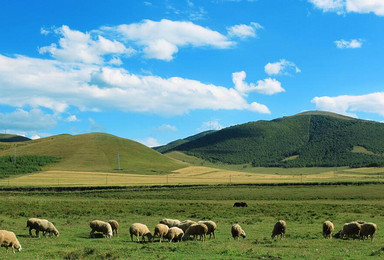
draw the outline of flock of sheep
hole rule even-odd
[[[140,242],[140,236],[144,242],[146,237],[149,242],[153,241],[155,237],[159,238],[160,244],[164,238],[171,242],[178,242],[191,239],[196,240],[198,237],[201,241],[205,241],[207,235],[209,235],[209,239],[216,238],[215,233],[217,226],[215,222],[210,220],[196,222],[191,220],[182,221],[175,219],[162,219],[155,227],[153,235],[145,224],[137,223],[132,224],[129,229],[132,242],[135,235],[137,242]],[[363,239],[370,238],[372,241],[377,230],[377,225],[374,223],[369,223],[362,221],[353,221],[355,222],[345,223],[342,230],[334,235],[335,238],[341,238],[350,237]],[[90,238],[95,238],[95,232],[99,232],[108,238],[114,236],[118,236],[119,223],[115,220],[110,220],[107,222],[95,220],[90,223]],[[31,237],[33,228],[36,233],[36,237],[40,237],[38,232],[42,231],[44,236],[49,235],[59,236],[59,232],[53,224],[45,219],[31,218],[26,222]],[[14,254],[16,250],[21,251],[22,248],[16,236],[12,231],[0,230],[0,243],[1,247],[5,247],[7,252],[10,246],[12,250]],[[272,240],[280,235],[280,239],[284,238],[286,231],[287,224],[284,220],[280,220],[274,226],[271,236]],[[234,224],[231,228],[232,237],[237,240],[241,237],[246,238],[246,234],[239,224]],[[333,223],[326,220],[323,224],[323,234],[325,238],[332,238],[332,234],[335,229]]]

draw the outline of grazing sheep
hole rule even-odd
[[[32,235],[31,229],[35,229],[36,233],[36,237],[40,237],[39,232],[41,231],[43,232],[43,236],[46,236],[47,232],[50,236],[53,234],[56,236],[59,236],[59,232],[52,223],[45,219],[31,218],[27,220],[27,227],[29,227],[29,233],[31,237]]]
[[[164,237],[168,234],[169,228],[167,225],[163,224],[157,224],[155,227],[154,233],[154,237],[159,237],[159,242],[161,243],[163,237]]]
[[[182,239],[184,235],[184,234],[183,230],[177,227],[171,227],[173,228],[169,228],[169,230],[166,236],[169,242],[174,241],[180,242]]]
[[[323,236],[326,238],[330,238],[331,240],[332,236],[332,232],[334,231],[334,227],[333,223],[329,221],[325,221],[323,224]]]
[[[190,220],[185,220],[181,222],[179,222],[181,223],[176,226],[184,231],[182,232],[186,232],[186,231],[189,227],[190,226],[193,224],[197,224],[197,222]]]
[[[233,206],[234,207],[248,207],[247,203],[243,202],[235,202]]]
[[[139,223],[135,223],[131,225],[129,231],[130,231],[131,241],[133,241],[133,236],[134,234],[137,238],[137,242],[140,242],[139,239],[140,236],[142,236],[142,240],[145,241],[145,237],[147,237],[149,242],[152,241],[153,236],[146,225]]]
[[[183,240],[186,240],[190,238],[190,236],[193,236],[193,239],[196,240],[198,235],[199,237],[200,235],[200,239],[204,242],[208,231],[208,227],[204,224],[192,224],[186,231],[184,235]]]
[[[355,222],[351,222],[349,223],[345,223],[343,227],[342,231],[340,235],[341,238],[344,238],[345,236],[349,238],[350,237],[354,237],[359,236],[361,228],[361,226],[359,223]]]
[[[8,248],[12,246],[12,250],[14,254],[16,248],[20,252],[22,248],[21,245],[13,232],[4,230],[0,230],[0,246],[6,248],[6,252],[8,253]]]
[[[111,238],[113,235],[112,228],[110,224],[106,222],[98,220],[92,220],[94,221],[90,222],[90,228],[92,229],[90,233],[90,238],[94,238],[95,237],[94,233],[97,232],[95,231],[103,233],[107,238]]]
[[[164,224],[171,228],[172,227],[174,227],[178,226],[181,222],[180,220],[174,219],[165,219],[167,218],[163,219],[159,222],[160,224]]]
[[[111,225],[112,231],[114,236],[119,236],[118,233],[119,223],[115,220],[110,220],[107,222]]]
[[[207,220],[209,221],[199,221],[198,224],[205,224],[208,228],[207,236],[208,235],[210,235],[209,239],[211,239],[212,234],[215,240],[216,236],[215,238],[215,231],[217,227],[216,223],[213,221]]]
[[[271,237],[273,240],[276,236],[280,235],[280,240],[282,240],[284,238],[286,230],[286,222],[283,220],[279,220],[274,226],[274,228],[272,232]]]
[[[374,236],[377,229],[377,225],[374,223],[366,223],[362,225],[361,226],[360,235],[360,239],[364,239],[370,237],[372,242],[374,237]]]
[[[235,240],[239,240],[240,235],[244,239],[246,238],[246,234],[244,230],[243,230],[239,224],[233,224],[231,228],[231,232],[232,236],[234,239]]]

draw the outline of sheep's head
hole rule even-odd
[[[150,233],[152,232],[150,232],[146,234],[147,237],[149,242],[152,242],[154,238],[152,234]]]
[[[113,235],[112,231],[111,231],[107,233],[107,238],[111,238]]]
[[[22,249],[21,244],[20,243],[16,243],[14,246],[14,247],[19,253]]]
[[[243,237],[244,240],[246,237],[246,233],[244,231],[243,229],[240,235],[242,237]]]
[[[53,232],[56,237],[58,237],[60,234],[58,230],[56,228]]]

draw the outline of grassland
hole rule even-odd
[[[269,187],[246,185],[221,185],[156,187],[152,186],[134,187],[119,190],[59,191],[42,190],[38,191],[0,191],[0,228],[12,230],[16,233],[23,247],[22,252],[7,255],[9,259],[128,259],[132,258],[149,259],[312,259],[378,259],[384,257],[384,233],[380,230],[384,223],[384,185],[292,186]],[[198,220],[203,219],[212,219],[218,223],[217,239],[204,242],[192,241],[177,243],[131,243],[128,230],[131,223],[138,222],[146,223],[152,231],[157,222],[164,217]],[[321,233],[321,223],[328,219],[333,221],[337,230],[346,222],[359,219],[378,223],[379,230],[374,241],[323,239]],[[51,219],[62,234],[58,237],[36,239],[29,237],[25,221],[30,217],[39,217]],[[94,219],[108,220],[115,217],[120,223],[120,236],[109,239],[89,239],[89,222]],[[278,219],[285,219],[288,225],[286,240],[271,241],[270,236],[273,225]],[[230,236],[230,226],[234,223],[240,223],[247,234],[247,239],[234,242]],[[232,208],[234,201],[247,201],[249,208]],[[1,249],[0,255],[5,256],[5,250]]]

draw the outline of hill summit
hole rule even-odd
[[[214,162],[220,162],[232,164],[245,164],[250,163],[255,166],[301,167],[322,166],[348,166],[355,167],[384,165],[384,124],[371,121],[357,119],[333,113],[317,111],[312,111],[267,121],[251,122],[222,129],[170,148],[162,147],[163,151],[179,151]]]

